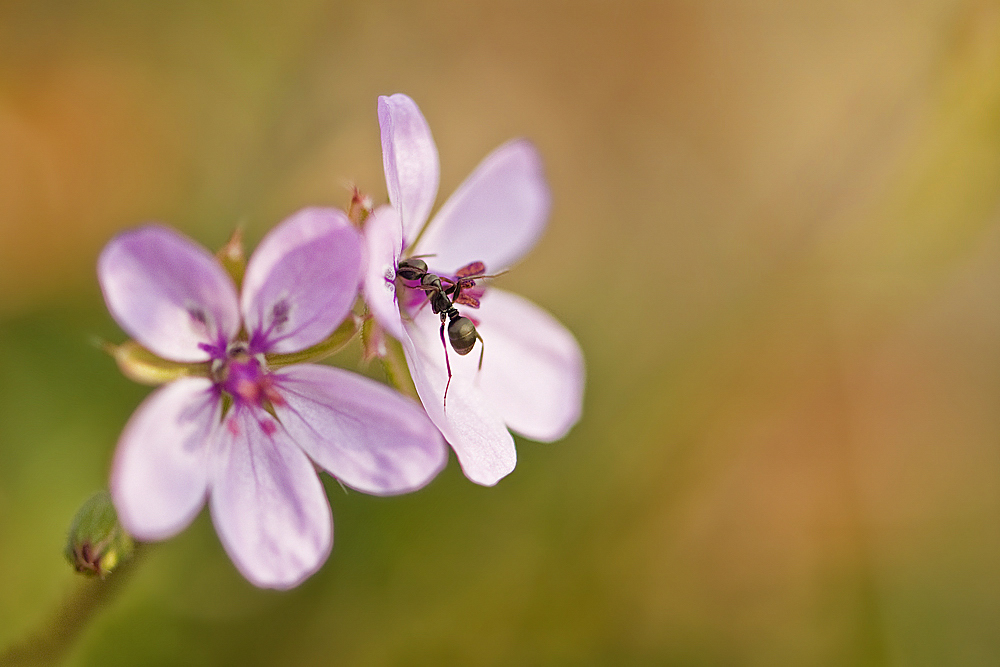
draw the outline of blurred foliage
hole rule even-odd
[[[348,494],[326,477],[335,519],[334,555],[318,574],[291,593],[255,590],[230,565],[205,514],[177,538],[151,547],[127,586],[86,629],[69,656],[70,665],[339,664],[996,665],[1000,660],[1000,463],[1000,7],[988,1],[758,2],[439,1],[125,3],[117,0],[13,1],[0,4],[0,539],[0,648],[35,628],[80,583],[61,556],[67,528],[79,504],[103,486],[119,429],[149,389],[129,382],[91,341],[124,339],[104,311],[93,270],[98,251],[115,231],[153,219],[172,223],[207,245],[219,248],[240,223],[251,245],[284,216],[307,204],[347,206],[350,181],[384,201],[375,106],[376,95],[406,91],[422,106],[442,153],[442,200],[490,149],[514,135],[530,136],[543,150],[556,201],[549,231],[535,252],[499,282],[548,308],[577,334],[587,355],[589,380],[585,417],[565,441],[548,446],[519,440],[519,468],[493,489],[464,481],[455,461],[426,490],[397,499]],[[332,360],[351,367],[357,351]]]

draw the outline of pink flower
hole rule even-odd
[[[320,567],[332,547],[332,515],[313,463],[352,488],[379,495],[409,492],[426,484],[445,464],[448,456],[441,438],[418,404],[378,383],[335,367],[307,364],[268,369],[265,354],[298,352],[324,340],[347,315],[359,289],[362,249],[360,236],[341,211],[305,208],[272,230],[262,241],[247,265],[241,292],[214,256],[187,238],[165,227],[147,226],[118,235],[103,250],[98,265],[99,279],[110,313],[127,333],[156,355],[179,362],[206,362],[206,377],[182,377],[156,390],[133,414],[118,443],[111,475],[111,493],[123,527],[138,539],[150,541],[171,537],[188,525],[208,498],[212,519],[226,551],[242,574],[258,587],[293,588]]]
[[[564,436],[581,415],[584,375],[583,355],[573,336],[548,313],[523,298],[496,288],[485,289],[481,281],[465,293],[480,300],[478,311],[456,303],[474,321],[485,345],[482,369],[478,369],[479,352],[461,356],[448,349],[453,376],[444,402],[448,373],[440,332],[441,319],[427,303],[427,295],[414,283],[396,275],[400,259],[421,255],[431,273],[444,279],[443,286],[453,285],[462,268],[481,261],[490,275],[505,271],[529,251],[543,232],[550,207],[550,196],[537,150],[526,140],[509,141],[487,156],[423,229],[436,197],[439,180],[438,154],[427,124],[415,102],[403,94],[379,98],[378,107],[385,170],[391,207],[379,208],[364,228],[369,260],[364,279],[364,291],[371,312],[384,329],[401,341],[417,391],[429,415],[454,449],[468,479],[489,486],[514,470],[517,453],[509,429],[538,441],[554,441]]]

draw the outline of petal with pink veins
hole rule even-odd
[[[434,256],[427,262],[440,271],[451,273],[472,261],[482,261],[491,274],[506,270],[530,250],[537,242],[544,230],[550,209],[551,197],[544,173],[541,159],[533,144],[526,140],[514,140],[503,145],[487,156],[441,208],[427,228],[414,250],[415,254],[425,253]]]
[[[397,212],[392,206],[383,206],[374,211],[365,224],[364,235],[367,251],[367,264],[365,269],[363,286],[366,303],[378,323],[395,338],[402,339],[404,335],[397,299],[394,280],[396,267],[402,250],[402,240],[399,229],[399,217]]]
[[[168,384],[151,394],[134,413],[121,435],[116,451],[110,481],[110,489],[120,520],[126,531],[141,540],[160,540],[174,535],[188,525],[203,505],[207,487],[208,452],[210,439],[219,419],[221,403],[209,380],[201,378],[184,378]]]
[[[316,463],[349,486],[364,492],[379,495],[390,495],[413,491],[427,484],[447,463],[447,450],[440,434],[419,404],[386,386],[356,374],[328,366],[302,364],[275,372],[285,405],[275,405],[276,414],[291,436]]]
[[[491,288],[482,296],[480,309],[473,314],[479,321],[477,328],[485,343],[481,381],[482,390],[510,428],[518,433],[534,440],[550,442],[562,438],[579,419],[582,408],[585,372],[581,349],[572,334],[548,313],[526,299],[506,291]]]
[[[98,277],[109,310],[117,322],[128,334],[157,355],[174,361],[191,362],[207,360],[210,356],[204,347],[224,345],[241,328],[236,290],[232,280],[219,263],[209,252],[186,237],[165,227],[152,225],[122,233],[110,241],[102,252],[98,262]]]
[[[424,307],[406,327],[408,336],[401,340],[415,386],[428,415],[455,451],[465,476],[478,484],[492,486],[513,470],[516,464],[516,452],[512,436],[501,418],[479,386],[480,379],[476,370],[477,352],[461,357],[448,348],[454,374],[448,390],[446,407],[444,401],[445,386],[448,379],[444,355],[445,351],[439,336],[439,317]]]
[[[306,208],[291,216],[268,233],[258,246],[248,263],[243,281],[242,304],[246,328],[251,333],[251,352],[295,352],[322,341],[344,320],[357,295],[360,282],[362,249],[360,235],[341,210],[323,208]]]
[[[384,168],[390,202],[400,213],[403,236],[409,245],[414,240],[427,219],[436,198],[439,182],[439,166],[438,153],[426,120],[413,100],[404,94],[396,94],[391,96],[380,96],[378,100],[378,114],[380,126]]]
[[[315,470],[308,458],[270,414],[258,409],[245,406],[233,406],[219,429],[218,447],[213,460],[210,499],[211,514],[219,537],[234,564],[249,581],[259,587],[285,589],[294,587],[317,570],[327,558],[332,546],[332,520],[329,505]]]

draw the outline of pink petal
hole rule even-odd
[[[237,568],[253,584],[260,587],[284,589],[294,587],[317,570],[328,557],[332,544],[332,518],[327,500],[312,464],[273,417],[262,410],[239,405],[231,410],[218,430],[220,435],[212,469],[210,504],[213,521],[221,541]]]
[[[212,431],[218,422],[221,403],[207,378],[189,378],[178,380],[160,388],[148,397],[134,413],[121,435],[115,455],[110,482],[111,492],[121,523],[129,533],[141,540],[152,541],[170,537],[188,525],[203,505],[207,486],[208,459],[207,454]]]
[[[315,462],[349,486],[368,493],[386,495],[409,492],[425,486],[447,463],[447,450],[441,436],[420,405],[386,386],[354,373],[327,366],[301,364],[275,372],[286,405],[275,405],[276,413],[291,436]]]
[[[243,281],[242,307],[254,352],[294,352],[318,343],[329,335],[345,318],[357,295],[361,271],[362,248],[360,235],[343,212],[335,209],[306,208],[293,215],[269,232],[261,242],[249,261]]]
[[[142,345],[161,357],[182,362],[204,361],[210,357],[202,345],[221,346],[239,331],[240,323],[236,290],[231,278],[209,252],[181,234],[162,226],[147,226],[120,234],[109,242],[102,252],[98,262],[98,277],[109,311],[122,328]]]
[[[363,286],[366,303],[378,323],[395,338],[402,339],[404,335],[394,284],[396,266],[402,250],[402,238],[400,234],[399,217],[397,212],[392,206],[381,206],[369,217],[365,225],[364,234],[367,251],[367,260]]]
[[[525,140],[516,140],[504,144],[487,156],[443,206],[431,222],[414,250],[414,254],[434,254],[427,262],[437,270],[450,273],[470,262],[482,260],[490,274],[502,271],[510,267],[534,246],[544,230],[550,208],[550,194],[539,155],[533,145]]]
[[[428,124],[414,101],[406,95],[396,94],[391,96],[380,96],[378,100],[378,113],[380,126],[384,168],[390,202],[400,212],[404,237],[408,243],[414,240],[428,217],[435,200],[439,183],[439,169],[438,154]]]
[[[444,404],[444,394],[447,377],[443,348],[439,336],[439,318],[425,307],[415,317],[414,321],[405,326],[409,336],[401,340],[415,386],[428,415],[455,451],[464,473],[470,480],[483,485],[492,486],[513,470],[516,464],[516,452],[513,439],[501,418],[480,388],[476,369],[478,350],[463,358],[448,348],[454,374],[448,391],[446,411]]]
[[[529,301],[515,294],[492,288],[482,296],[480,309],[472,314],[479,322],[477,329],[485,342],[481,382],[482,390],[510,428],[521,435],[539,441],[552,441],[562,438],[580,417],[584,390],[584,364],[581,349],[571,333],[548,313]]]

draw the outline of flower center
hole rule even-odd
[[[213,376],[217,386],[232,397],[234,402],[254,405],[260,407],[267,407],[267,405],[282,405],[284,401],[277,389],[273,376],[263,365],[259,357],[250,356],[243,347],[233,345],[227,353],[227,358],[218,361]]]

